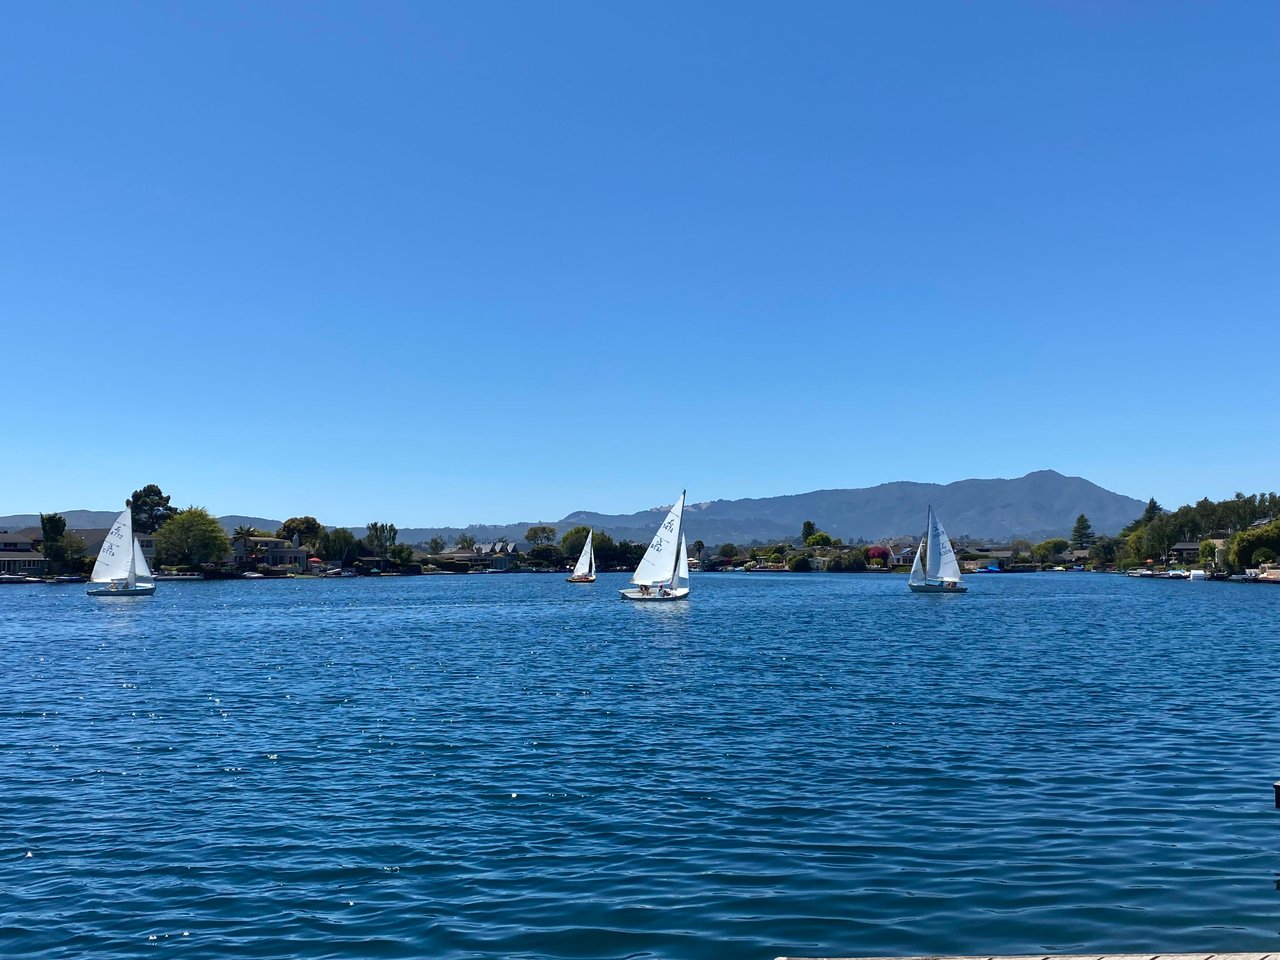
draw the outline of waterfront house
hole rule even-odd
[[[477,544],[474,548],[474,553],[478,555],[491,557],[498,556],[514,556],[517,552],[515,543],[504,541],[496,541],[498,542]]]
[[[247,545],[244,538],[235,539],[232,544],[232,553],[228,555],[227,561],[241,565],[251,562],[256,562],[274,568],[296,572],[304,572],[309,566],[309,556],[296,536],[291,540],[267,536],[247,538]]]
[[[49,560],[36,550],[33,538],[27,535],[0,530],[0,574],[31,576],[43,576],[47,574]]]
[[[889,551],[889,566],[904,565],[911,565],[919,545],[915,538],[906,536],[882,539],[878,545]]]
[[[1181,541],[1174,544],[1169,550],[1167,557],[1167,562],[1174,563],[1190,563],[1198,560],[1200,547],[1200,541]]]
[[[989,549],[981,551],[981,555],[978,560],[964,562],[973,564],[972,569],[1004,569],[1014,562],[1014,550],[1007,548]],[[965,565],[962,569],[969,569]]]

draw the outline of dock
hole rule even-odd
[[[930,955],[914,957],[857,957],[853,956],[835,957],[780,957],[776,960],[1280,960],[1280,954],[1274,953],[1186,953],[1144,954],[1033,954],[983,956],[964,956]]]

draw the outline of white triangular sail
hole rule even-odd
[[[935,515],[930,505],[928,510],[926,560],[925,571],[926,579],[932,581],[940,579],[941,559],[941,554],[938,542],[939,536],[939,526]]]
[[[960,569],[952,545],[936,515],[930,506],[929,510],[928,551],[926,573],[927,579],[933,581],[937,580],[955,582],[959,582],[961,578]]]
[[[141,545],[136,537],[133,540],[135,576],[137,581],[148,584],[153,583],[153,575],[142,551]]]
[[[684,491],[671,509],[658,530],[631,578],[632,583],[643,586],[654,586],[671,583],[676,575],[680,542],[682,535],[682,516],[684,507],[685,495]]]
[[[685,536],[682,531],[680,538],[678,560],[673,588],[687,588],[689,585],[688,551]]]
[[[916,548],[912,567],[909,578],[909,583],[919,584],[924,583],[926,579],[923,569],[922,560],[922,556],[925,552],[927,536],[927,531],[925,532]]]
[[[126,509],[118,516],[103,542],[91,575],[91,581],[99,583],[127,580],[131,586],[134,581],[135,560],[131,510]]]
[[[572,576],[576,578],[593,576],[595,572],[593,545],[593,531],[589,531],[583,546],[582,551],[572,572]]]

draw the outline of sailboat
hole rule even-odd
[[[968,588],[962,584],[960,570],[950,541],[930,505],[928,509],[927,531],[916,552],[908,584],[913,593],[957,593],[966,592]],[[921,552],[926,553],[926,562],[922,565]]]
[[[682,491],[680,498],[672,507],[658,530],[631,578],[634,588],[619,590],[622,598],[640,601],[661,601],[686,599],[689,594],[689,573],[686,542],[682,527],[682,518],[686,493]]]
[[[104,540],[91,575],[88,594],[94,596],[118,597],[152,595],[156,590],[152,574],[139,544],[132,531],[132,518],[131,509],[126,508],[116,519],[111,529]]]
[[[580,555],[571,575],[566,581],[572,583],[592,583],[596,580],[594,552],[593,547],[593,531],[589,530]]]

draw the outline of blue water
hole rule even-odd
[[[1280,775],[1280,589],[1069,574],[973,577],[966,597],[911,596],[901,576],[697,575],[691,603],[635,605],[617,600],[618,575],[586,587],[535,575],[163,584],[153,599],[92,600],[80,585],[0,587],[0,956],[257,957],[752,958],[949,953],[1280,950],[1280,818],[1270,786]]]

